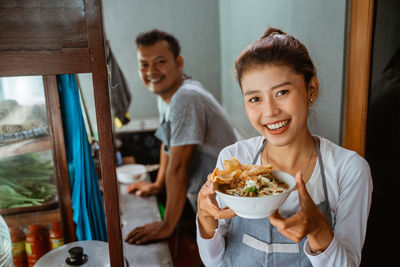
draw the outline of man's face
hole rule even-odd
[[[139,67],[139,75],[144,85],[152,92],[160,96],[164,99],[170,99],[182,82],[182,78],[183,58],[179,55],[176,59],[169,48],[167,41],[163,40],[155,43],[155,44],[148,46],[139,45],[137,51],[137,55]]]

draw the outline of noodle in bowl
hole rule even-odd
[[[273,214],[285,201],[289,195],[296,185],[295,178],[291,175],[287,173],[273,169],[272,174],[278,179],[287,183],[289,187],[286,191],[279,193],[268,195],[252,197],[243,197],[231,195],[218,191],[217,186],[215,191],[218,197],[230,208],[239,216],[244,218],[251,219],[258,219],[267,217]]]

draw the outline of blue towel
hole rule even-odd
[[[57,75],[57,79],[63,123],[66,149],[72,199],[73,219],[76,224],[76,235],[78,240],[96,240],[107,241],[107,235],[102,194],[99,187],[96,170],[92,156],[87,134],[82,114],[80,103],[79,93],[76,80],[74,74],[64,74],[62,75]]]

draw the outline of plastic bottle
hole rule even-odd
[[[15,267],[26,267],[28,266],[27,261],[26,251],[25,240],[26,237],[24,232],[18,227],[9,227],[10,234],[12,243],[12,248],[13,262]]]
[[[27,256],[28,264],[29,267],[33,267],[34,265],[40,258],[42,256],[47,252],[49,251],[48,233],[45,231],[48,230],[41,225],[29,225],[28,228],[29,232],[26,237],[26,252]]]
[[[63,235],[61,224],[60,222],[53,222],[49,233],[50,249],[51,250],[59,247],[63,245],[64,244],[64,240]]]
[[[13,267],[12,252],[12,245],[9,230],[7,225],[2,216],[0,214],[0,267]]]

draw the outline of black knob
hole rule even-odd
[[[83,264],[87,262],[88,258],[88,256],[87,255],[83,253],[83,248],[78,246],[76,247],[74,247],[68,250],[69,256],[70,257],[66,258],[66,263],[73,266],[78,266]]]

